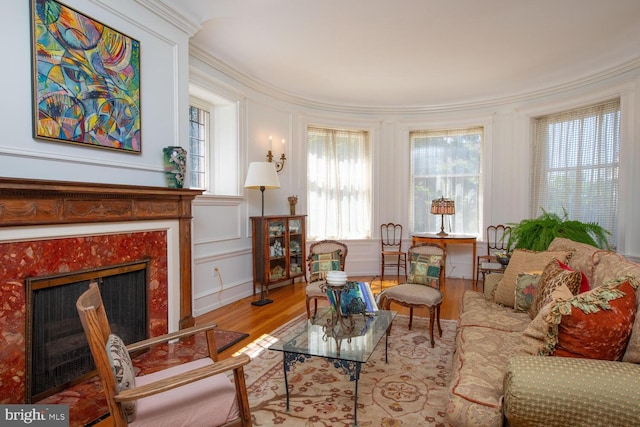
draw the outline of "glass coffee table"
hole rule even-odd
[[[385,337],[385,362],[387,358],[388,332],[397,311],[379,310],[371,314],[355,314],[346,318],[336,319],[335,314],[329,307],[317,314],[315,319],[306,321],[301,327],[296,328],[271,345],[268,349],[283,352],[283,359],[286,399],[286,410],[289,411],[289,389],[287,377],[287,373],[296,362],[303,362],[312,357],[323,357],[327,359],[349,376],[350,380],[355,382],[354,405],[354,425],[357,426],[357,408],[358,382],[362,363],[366,363],[383,336]]]

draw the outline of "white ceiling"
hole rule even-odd
[[[435,106],[487,101],[547,90],[586,79],[615,68],[633,65],[640,60],[640,0],[175,0],[157,0],[201,28],[192,38],[192,44],[244,75],[269,87],[310,101],[342,105],[381,107]]]

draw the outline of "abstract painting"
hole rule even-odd
[[[31,0],[32,30],[34,130],[34,137],[42,139],[124,151],[132,153],[141,153],[140,62],[140,42],[133,39],[59,2],[52,0]]]

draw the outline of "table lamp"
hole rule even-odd
[[[446,199],[442,196],[441,198],[432,200],[431,210],[431,214],[441,215],[441,231],[436,235],[441,236],[446,236],[449,234],[444,231],[444,215],[451,215],[455,214],[455,207],[454,200]]]

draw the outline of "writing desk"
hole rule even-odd
[[[456,234],[449,234],[445,236],[441,236],[434,233],[417,233],[412,235],[412,244],[415,245],[421,243],[428,243],[435,244],[442,248],[446,253],[447,245],[462,244],[468,244],[472,245],[472,283],[475,283],[476,263],[476,236],[472,235]],[[446,262],[443,268],[443,273],[446,278]]]

